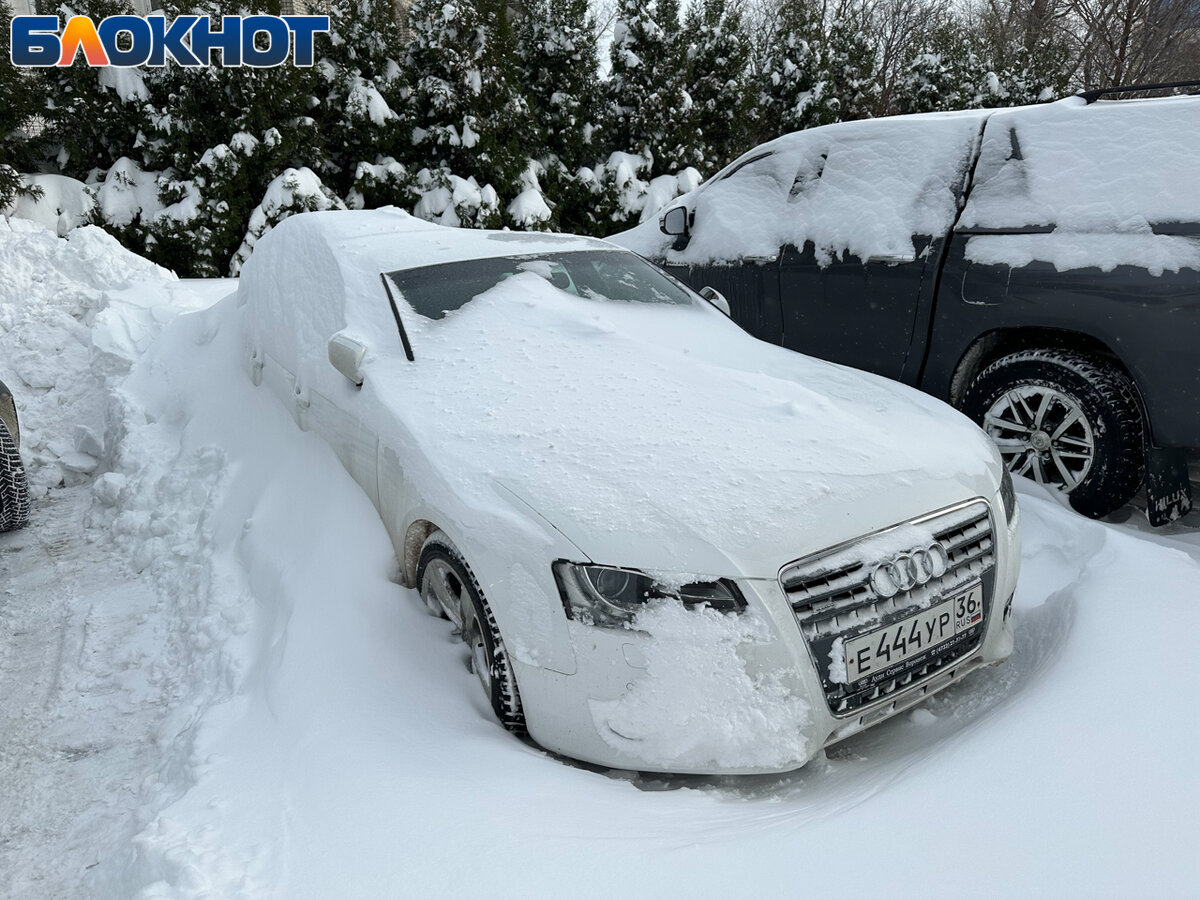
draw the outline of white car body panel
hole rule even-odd
[[[754,340],[708,306],[678,307],[572,298],[534,274],[520,274],[439,321],[424,320],[397,298],[416,359],[406,359],[379,274],[445,262],[577,250],[624,251],[592,238],[447,230],[395,211],[309,213],[287,219],[260,243],[239,280],[250,369],[289,406],[299,425],[323,436],[379,509],[408,580],[414,575],[414,550],[433,525],[449,535],[479,578],[513,661],[531,736],[546,748],[599,764],[646,770],[705,772],[782,771],[800,766],[834,736],[849,734],[854,724],[829,713],[820,683],[778,577],[784,564],[966,499],[983,498],[991,505],[995,544],[993,613],[972,664],[999,661],[1011,652],[1011,630],[999,611],[1015,587],[1019,553],[1015,523],[1007,528],[997,493],[1001,470],[993,446],[971,422],[930,398],[892,382],[810,359]],[[736,580],[764,637],[739,644],[743,681],[773,685],[770,710],[808,710],[796,739],[768,728],[762,741],[721,745],[720,734],[682,750],[661,739],[615,737],[603,716],[655,675],[656,644],[642,631],[599,628],[568,620],[550,565],[557,559]],[[363,386],[355,387],[326,360],[327,342],[339,331],[367,345]]]

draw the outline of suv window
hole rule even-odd
[[[784,244],[802,248],[810,240],[824,263],[848,253],[864,259],[873,255],[912,252],[912,236],[946,233],[954,220],[980,125],[979,114],[922,116],[896,120],[854,122],[812,129],[786,136],[752,152],[702,187],[694,199],[695,221],[687,248],[666,255],[671,264],[698,264],[775,256]]]
[[[1200,178],[1196,175],[1195,148],[1178,135],[1200,132],[1200,100],[1184,97],[1169,100],[1143,101],[1100,101],[1086,106],[1082,100],[997,113],[988,120],[975,173],[975,183],[959,224],[966,230],[1018,230],[1051,225],[1060,231],[1093,232],[1148,232],[1155,223],[1200,222]]]

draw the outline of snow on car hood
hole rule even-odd
[[[497,485],[525,501],[596,562],[705,574],[774,576],[780,565],[807,552],[970,496],[993,496],[998,472],[992,447],[973,423],[929,397],[889,381],[785,351],[754,339],[707,305],[677,306],[584,299],[559,290],[534,274],[511,278],[436,322],[405,312],[416,360],[380,353],[367,372],[367,384],[391,407],[453,490],[471,503],[496,504]]]

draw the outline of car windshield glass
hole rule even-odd
[[[531,255],[521,255],[456,262],[392,272],[387,275],[411,308],[422,317],[440,319],[511,276],[522,273],[536,274],[567,293],[590,300],[685,305],[697,303],[696,295],[662,271],[630,252],[614,250],[610,251],[584,251]]]

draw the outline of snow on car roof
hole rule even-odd
[[[427,222],[393,207],[367,211],[326,211],[298,214],[281,221],[259,243],[239,275],[239,296],[257,298],[249,314],[259,329],[271,328],[278,331],[278,323],[285,322],[290,332],[280,336],[279,361],[290,369],[301,364],[303,346],[321,344],[338,331],[386,333],[396,330],[380,278],[382,273],[439,264],[519,254],[536,254],[577,250],[620,250],[606,241],[576,236],[451,228]],[[307,298],[303,304],[295,302],[297,297]]]
[[[593,249],[613,249],[611,245],[601,240],[586,237],[535,232],[519,232],[453,228],[425,221],[394,207],[365,211],[329,211],[305,214],[290,218],[285,224],[292,230],[304,229],[319,236],[339,257],[367,267],[377,279],[378,273],[458,261],[506,256],[516,253],[531,254]]]

